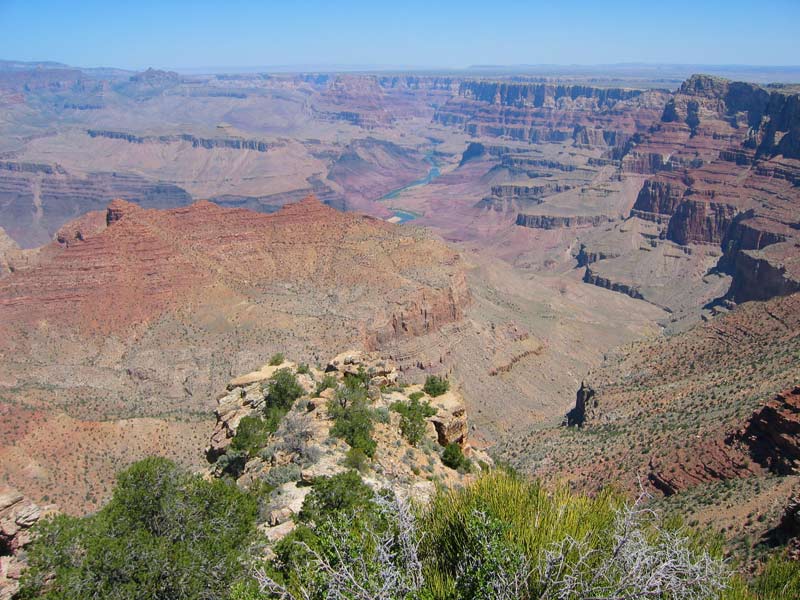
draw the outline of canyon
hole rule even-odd
[[[2,480],[41,504],[53,501],[76,514],[96,509],[105,501],[116,471],[146,454],[168,455],[195,469],[214,427],[215,394],[235,375],[255,370],[277,351],[315,367],[344,347],[375,353],[396,365],[399,382],[415,385],[432,373],[457,381],[470,419],[470,439],[526,473],[592,490],[613,482],[632,492],[644,481],[664,508],[725,530],[731,540],[763,535],[777,520],[796,482],[796,401],[800,283],[800,94],[794,85],[743,82],[703,74],[655,81],[643,76],[550,77],[499,73],[252,73],[191,76],[152,70],[141,73],[22,67],[0,71],[0,391]],[[723,506],[710,500],[722,490],[732,498]],[[743,506],[766,519],[741,519]]]

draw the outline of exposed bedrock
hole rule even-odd
[[[491,195],[498,198],[540,198],[546,195],[558,193],[572,189],[571,185],[559,183],[547,183],[540,185],[529,185],[503,184],[491,187]]]
[[[518,213],[515,225],[532,228],[549,230],[553,229],[568,228],[586,226],[596,226],[614,219],[604,215],[586,215],[564,216],[542,215],[533,215]]]
[[[610,252],[588,250],[585,244],[581,244],[579,251],[576,257],[578,267],[585,267],[595,262],[619,256],[619,254]]]
[[[405,338],[419,336],[439,330],[443,325],[461,320],[472,298],[463,272],[457,272],[450,277],[449,286],[443,289],[434,289],[424,290],[414,297],[409,298],[406,304],[399,310],[389,315],[385,322],[381,323],[377,321],[370,327],[365,337],[367,349],[375,350],[389,343]]]
[[[229,137],[223,138],[202,138],[189,134],[183,134],[152,136],[139,136],[130,133],[117,131],[89,129],[86,133],[93,138],[99,137],[123,140],[134,144],[155,143],[163,144],[179,142],[187,142],[196,148],[200,147],[208,149],[217,148],[222,148],[242,150],[252,150],[265,153],[277,144],[260,140]]]
[[[665,457],[651,459],[649,481],[667,496],[702,483],[746,477],[756,474],[764,469],[779,475],[797,474],[800,463],[800,386],[779,394],[754,412],[742,428],[727,434],[724,438],[703,442],[701,446],[677,450]]]
[[[766,300],[773,297],[786,295],[800,291],[800,248],[796,242],[785,242],[770,246],[763,250],[739,250],[733,258],[733,280],[728,296],[737,302],[743,302],[753,300]]]
[[[618,101],[634,98],[642,94],[642,90],[630,90],[619,88],[602,88],[580,85],[561,85],[538,83],[518,83],[471,81],[465,81],[460,85],[459,94],[465,97],[490,103],[500,104],[506,106],[532,106],[537,107],[554,106],[557,101],[563,98],[571,100],[584,99],[591,99],[599,105],[611,105]]]
[[[783,475],[797,473],[800,465],[800,385],[779,394],[751,416],[745,428],[736,433],[734,437],[738,438],[746,444],[753,459],[772,472]]]
[[[596,408],[598,404],[594,389],[584,383],[586,382],[581,382],[581,386],[577,392],[575,406],[566,415],[564,421],[564,425],[569,426],[576,426],[581,427],[586,420],[587,412],[592,408]]]
[[[593,272],[588,266],[583,278],[583,282],[588,283],[627,295],[636,299],[645,299],[639,290],[635,286],[624,283],[612,281]]]
[[[638,195],[630,215],[650,220],[659,220],[659,215],[670,217],[675,214],[678,206],[682,201],[687,187],[675,182],[669,182],[647,179]]]
[[[738,211],[736,207],[723,203],[699,201],[687,199],[678,205],[673,215],[670,219],[667,230],[667,238],[679,244],[702,243],[721,244]]]
[[[59,166],[35,165],[35,173],[27,168],[0,170],[0,220],[8,234],[24,248],[39,246],[50,241],[62,226],[78,216],[94,210],[104,210],[110,199],[117,197],[135,201],[147,207],[168,208],[190,204],[193,198],[183,189],[171,183],[151,181],[133,174],[117,173],[91,173],[84,177],[63,173]]]
[[[554,160],[537,158],[523,155],[506,154],[501,157],[501,166],[511,169],[515,169],[524,170],[534,168],[543,168],[569,172],[575,171],[577,168],[575,165],[562,163]]]

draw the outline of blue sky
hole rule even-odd
[[[186,1],[0,0],[0,58],[20,60],[54,60],[78,66],[113,66],[138,69],[146,66],[187,68],[204,67],[289,65],[367,65],[433,67],[463,67],[476,64],[601,64],[627,62],[698,64],[800,65],[800,0],[639,0],[493,0],[450,2],[407,0],[391,2],[351,0],[332,2],[294,0],[276,1],[204,0]]]

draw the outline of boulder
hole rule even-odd
[[[439,445],[446,446],[452,443],[464,444],[468,433],[468,424],[465,405],[463,397],[457,392],[451,390],[439,396],[430,399],[430,404],[438,412],[428,419],[435,427]]]

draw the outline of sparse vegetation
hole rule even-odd
[[[749,598],[746,592],[715,551],[707,550],[681,530],[668,527],[654,515],[637,504],[627,506],[618,495],[606,491],[593,498],[574,494],[564,489],[551,492],[506,472],[494,471],[463,490],[441,491],[419,519],[402,500],[369,493],[354,472],[324,481],[306,500],[313,528],[300,527],[277,545],[278,560],[256,574],[261,593],[253,589],[238,596],[237,600],[278,597],[289,599],[342,597],[363,600],[373,599],[488,600],[658,598],[668,599],[729,600]],[[338,499],[345,493],[345,504]]]
[[[269,366],[278,366],[284,363],[285,358],[283,353],[277,353],[272,355],[268,362]]]
[[[436,410],[431,407],[427,402],[420,402],[420,397],[412,394],[407,402],[396,402],[392,404],[391,409],[401,415],[400,429],[402,434],[412,446],[418,446],[424,436],[427,424],[426,418],[436,414]]]
[[[343,439],[353,448],[360,449],[368,457],[373,457],[377,446],[376,441],[372,438],[372,434],[374,426],[372,409],[368,406],[365,399],[359,398],[343,406],[340,400],[335,399],[329,403],[329,412],[334,419],[334,424],[331,430],[331,435]]]
[[[426,393],[432,397],[436,397],[445,394],[449,389],[450,385],[448,380],[438,376],[432,375],[427,377],[423,389]]]
[[[236,452],[241,452],[245,454],[249,457],[255,456],[261,448],[265,446],[271,431],[270,424],[259,416],[246,416],[241,419],[231,442],[230,448]]]
[[[442,454],[442,463],[449,468],[466,472],[470,471],[472,466],[471,462],[463,453],[461,446],[457,443],[451,443],[447,445]]]

